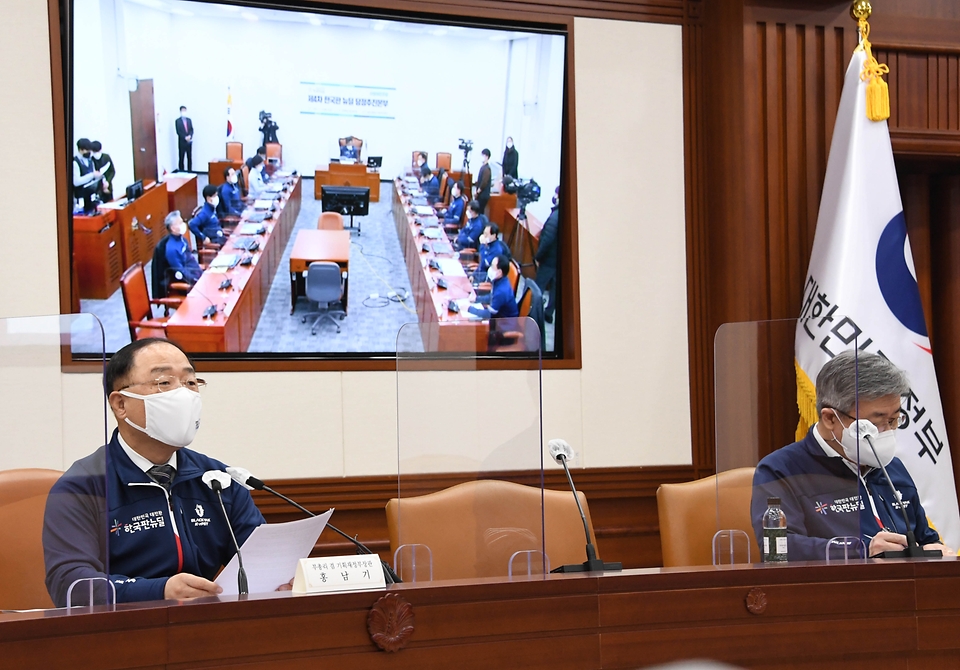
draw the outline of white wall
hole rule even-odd
[[[582,352],[583,370],[546,371],[543,375],[543,438],[564,437],[581,451],[581,464],[591,467],[691,463],[687,350],[682,123],[681,30],[679,26],[579,19],[574,24],[573,47],[576,66],[577,161],[588,166],[610,160],[603,139],[612,136],[657,158],[609,171],[580,170],[578,177]],[[345,476],[396,472],[397,439],[396,374],[389,372],[297,373],[206,373],[212,384],[205,395],[204,426],[196,446],[216,457],[240,463],[266,477]],[[0,58],[20,67],[0,69],[0,90],[18,91],[18,106],[0,105],[0,124],[19,129],[7,139],[33,184],[33,215],[27,227],[13,209],[0,210],[0,224],[7,233],[0,265],[0,313],[7,316],[58,312],[59,301],[49,48],[45,3],[33,2],[5,6],[0,27]],[[0,386],[4,448],[0,453],[0,468],[7,467],[10,454],[28,452],[40,463],[64,466],[98,446],[103,422],[98,410],[100,377],[96,374],[64,374],[56,381],[25,387]],[[512,372],[482,372],[478,388],[499,388]],[[36,402],[12,402],[32,392]],[[438,372],[435,388],[442,389],[444,374]]]

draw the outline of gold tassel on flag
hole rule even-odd
[[[797,384],[797,403],[800,416],[796,433],[796,440],[800,441],[804,438],[809,430],[819,419],[816,409],[816,393],[815,386],[795,358],[795,364]]]
[[[860,44],[858,48],[866,51],[866,57],[863,69],[860,76],[861,80],[867,82],[866,91],[866,113],[869,120],[874,121],[883,121],[890,117],[889,87],[882,77],[890,71],[886,64],[879,64],[876,58],[872,55],[871,44],[869,38],[870,27],[867,21],[872,11],[871,3],[867,0],[856,0],[851,7],[851,15],[858,23],[858,28],[860,36]]]

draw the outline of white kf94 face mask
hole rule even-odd
[[[859,420],[852,423],[843,430],[840,441],[847,458],[854,463],[858,463],[858,430],[860,439],[859,446],[859,464],[875,468],[888,465],[895,457],[897,445],[896,429],[880,432],[874,424],[866,420]],[[867,434],[872,441],[874,449],[872,450],[866,439]]]
[[[123,396],[143,400],[145,407],[146,426],[142,427],[125,418],[126,423],[155,439],[172,447],[178,448],[185,447],[192,443],[199,429],[202,406],[201,394],[183,387],[170,391],[147,395],[140,395],[125,390],[119,391]]]

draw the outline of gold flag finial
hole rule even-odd
[[[869,0],[855,0],[852,4],[850,12],[852,18],[857,21],[859,36],[859,48],[866,53],[866,59],[860,76],[862,81],[867,82],[866,91],[866,115],[872,121],[883,121],[890,117],[889,93],[887,84],[883,79],[883,75],[889,72],[887,65],[879,63],[872,53],[871,44],[869,40],[870,28],[867,20],[873,11]]]
[[[865,20],[869,19],[872,12],[872,7],[869,0],[855,0],[852,4],[850,12],[851,17],[856,21]]]

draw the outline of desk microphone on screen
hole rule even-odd
[[[942,557],[942,550],[927,550],[920,547],[917,541],[905,511],[901,495],[894,486],[885,466],[878,456],[873,444],[873,436],[879,433],[874,424],[866,420],[858,420],[859,433],[863,435],[876,460],[880,465],[886,480],[893,494],[893,498],[897,502],[905,524],[907,544],[907,548],[903,550],[886,551],[876,555],[874,558],[893,558],[920,557],[937,558]]]
[[[249,594],[247,577],[244,568],[239,545],[237,542],[231,523],[222,499],[222,490],[229,487],[232,482],[231,477],[222,471],[218,470],[208,470],[202,476],[202,481],[210,488],[216,492],[230,533],[231,538],[235,546],[239,565],[238,574],[238,588],[239,594],[244,595]]]
[[[312,517],[318,516],[290,498],[269,487],[261,480],[255,477],[246,469],[231,466],[227,468],[227,473],[238,483],[248,488],[267,492],[287,502],[306,514]],[[328,522],[326,526],[352,543],[357,547],[359,554],[376,555],[368,547],[353,537],[348,535]],[[382,566],[387,584],[403,582],[389,565],[381,559]]]
[[[591,538],[588,525],[571,475],[567,464],[568,460],[573,457],[573,450],[565,440],[559,439],[551,439],[548,444],[549,453],[557,463],[561,464],[565,472],[582,520],[586,541],[586,551],[587,561],[581,564],[571,564],[561,566],[550,571],[556,573],[588,572],[601,571],[622,571],[622,562],[606,563],[596,556],[596,550]]]

